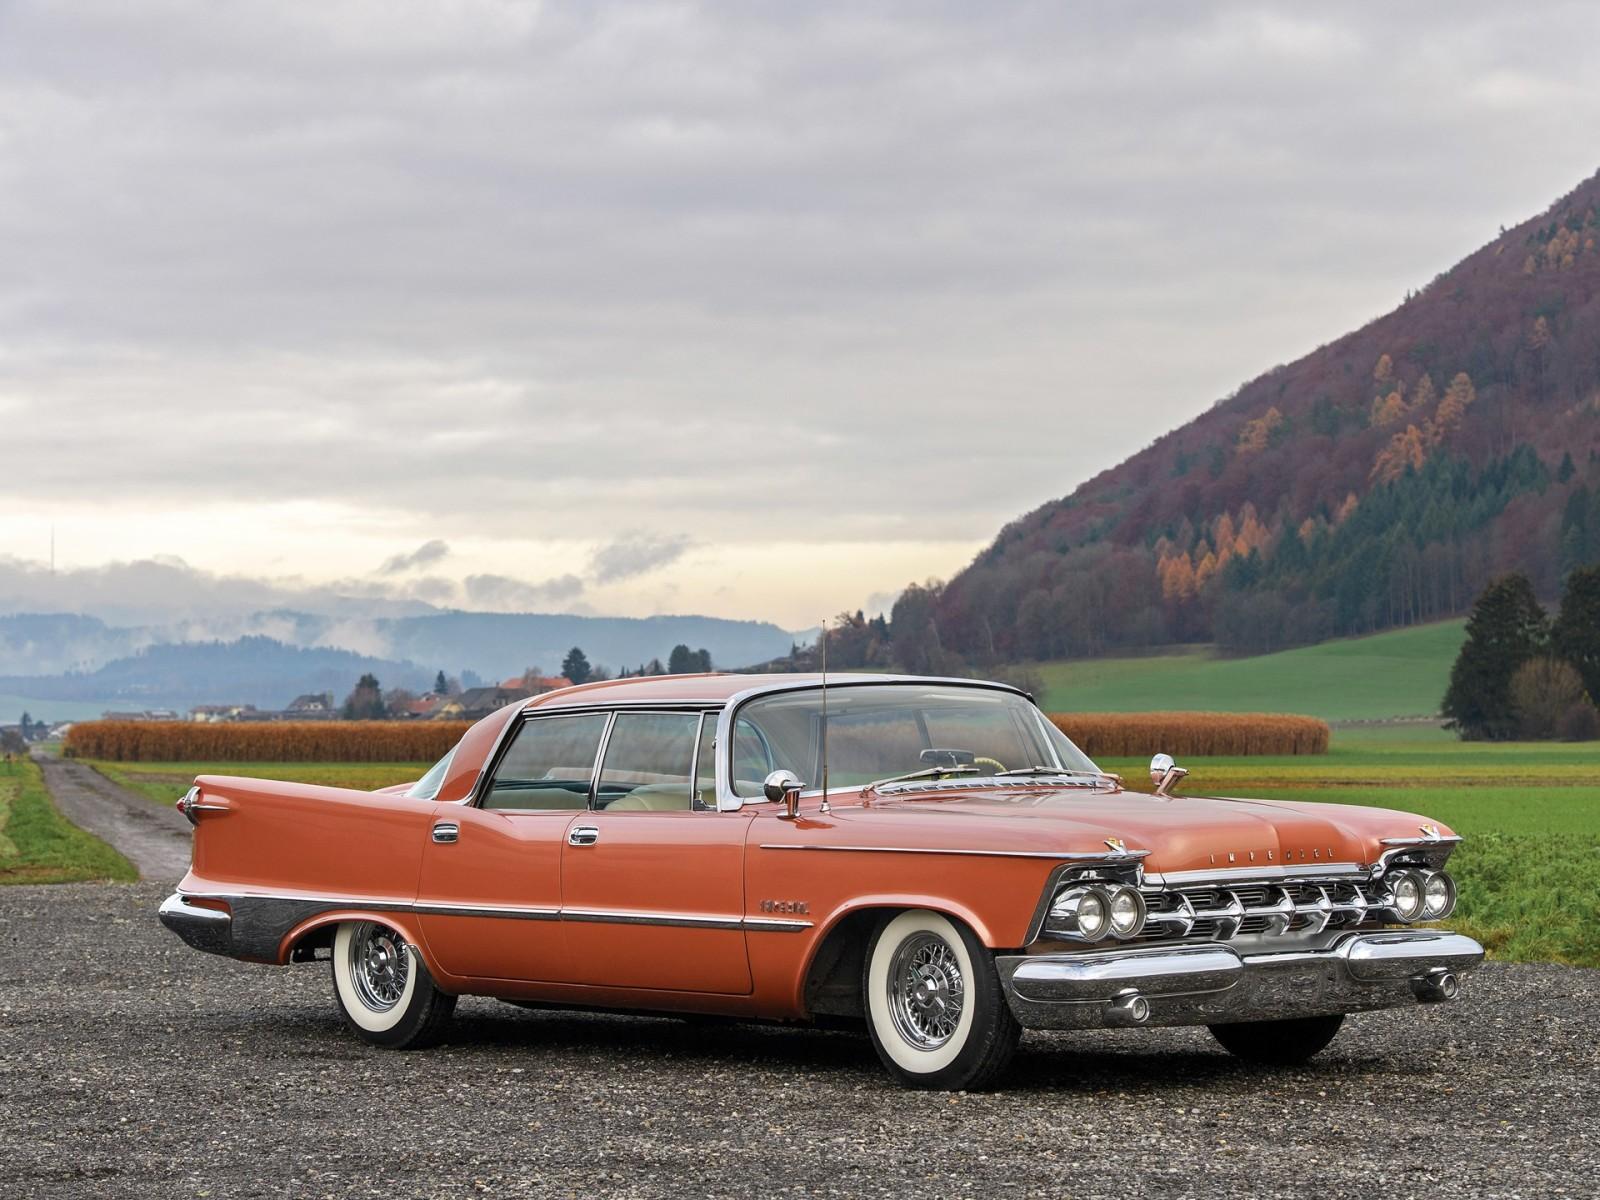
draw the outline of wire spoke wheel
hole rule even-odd
[[[378,1013],[390,1011],[405,996],[407,976],[411,968],[409,952],[403,940],[392,930],[373,922],[363,922],[357,925],[349,941],[348,958],[351,979],[360,1002],[372,1012]]]
[[[925,932],[908,938],[896,949],[888,971],[889,1006],[897,1030],[906,1041],[919,1049],[932,1050],[945,1045],[958,1029],[966,997],[966,984],[959,960],[950,946],[937,935]]]

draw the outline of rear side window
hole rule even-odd
[[[700,720],[699,714],[678,712],[650,713],[620,713],[616,716],[607,745],[596,797],[596,807],[624,811],[689,811],[692,807],[691,770]]]
[[[586,808],[596,759],[607,718],[603,713],[527,720],[519,729],[496,769],[483,808],[497,810],[574,810]]]

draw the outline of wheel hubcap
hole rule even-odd
[[[964,980],[959,962],[953,950],[942,938],[930,933],[920,933],[909,938],[898,947],[891,962],[888,977],[890,1007],[898,1033],[910,1044],[924,1050],[937,1049],[949,1041],[958,1028],[964,1004]]]
[[[370,922],[357,924],[350,940],[348,963],[352,980],[360,1002],[371,1011],[382,1012],[392,1009],[404,994],[410,966],[408,948],[393,930]]]

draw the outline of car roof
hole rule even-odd
[[[823,675],[813,673],[728,674],[716,673],[636,677],[588,683],[533,696],[525,704],[526,710],[595,705],[669,703],[721,705],[739,694],[760,690],[785,690],[822,685]],[[828,675],[828,684],[840,686],[868,683],[955,683],[971,686],[1005,687],[976,680],[944,680],[920,676],[851,673]]]

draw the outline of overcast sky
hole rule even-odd
[[[476,608],[757,616],[797,628],[958,568],[1007,520],[1071,488],[1271,366],[1355,327],[1600,167],[1600,17],[1592,5],[1393,5],[635,4],[70,2],[0,1],[0,546],[11,603],[41,603],[52,523],[61,564],[81,570],[154,557],[234,593],[294,596],[336,590]]]

